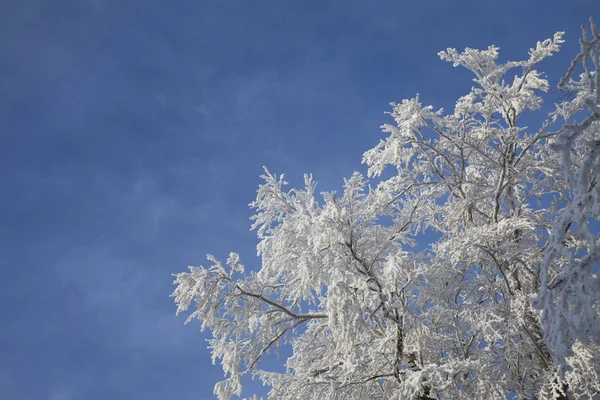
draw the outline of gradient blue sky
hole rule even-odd
[[[438,59],[437,52],[445,48],[500,46],[502,58],[525,58],[529,48],[558,30],[567,31],[565,50],[543,64],[554,83],[577,50],[579,27],[590,15],[600,17],[599,0],[358,1],[184,0],[1,0],[0,5],[0,222],[0,398],[8,400],[143,399],[211,399],[213,384],[222,376],[219,366],[213,367],[198,324],[183,325],[169,296],[173,288],[171,274],[205,262],[207,251],[222,259],[232,250],[240,252],[248,266],[256,265],[254,232],[250,232],[248,203],[253,200],[263,165],[299,184],[303,172],[313,172],[322,191],[339,188],[342,177],[360,169],[361,154],[381,139],[380,124],[390,122],[387,103],[420,94],[423,102],[448,107],[471,86],[469,75]]]

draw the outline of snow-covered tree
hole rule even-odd
[[[241,394],[241,377],[250,373],[271,387],[270,398],[285,399],[590,398],[600,391],[600,284],[597,271],[600,263],[600,74],[600,37],[592,20],[589,31],[584,28],[580,51],[558,86],[567,95],[536,128],[521,125],[522,115],[539,111],[549,84],[535,66],[560,49],[562,33],[536,44],[525,61],[498,63],[498,48],[441,51],[439,57],[473,72],[475,85],[449,113],[422,105],[418,96],[391,106],[395,123],[382,126],[387,137],[363,156],[371,183],[357,171],[345,181],[344,192],[315,194],[316,182],[307,174],[304,188],[286,190],[284,178],[266,170],[255,201],[251,204],[262,264],[259,270],[246,272],[237,254],[231,253],[225,264],[209,255],[210,267],[190,267],[190,272],[176,274],[174,297],[180,313],[192,307],[188,321],[198,318],[213,334],[209,342],[214,362],[220,359],[226,379],[215,386],[215,394],[222,400]],[[285,372],[263,371],[259,362],[263,356],[287,342],[293,353],[285,362]],[[427,240],[426,250],[416,251],[414,243]],[[395,171],[388,179],[381,176],[386,167]]]

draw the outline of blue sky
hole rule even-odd
[[[470,76],[437,58],[439,49],[499,45],[502,58],[525,58],[529,48],[559,30],[567,31],[564,51],[542,64],[551,81],[555,83],[576,51],[580,25],[591,15],[600,18],[600,4],[597,0],[475,1],[275,1],[183,0],[172,2],[153,0],[3,0],[0,10],[0,183],[2,187],[0,237],[0,398],[9,400],[142,399],[209,399],[222,370],[213,366],[198,324],[183,325],[184,319],[174,317],[172,274],[203,263],[208,252],[224,259],[229,251],[239,251],[249,267],[256,266],[254,233],[249,231],[250,209],[263,165],[299,184],[303,173],[313,173],[322,191],[339,188],[343,177],[363,168],[360,155],[381,139],[379,125],[389,122],[388,103],[421,94],[422,102],[448,108],[471,87]]]

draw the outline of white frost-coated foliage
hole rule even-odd
[[[519,125],[523,113],[539,111],[549,84],[535,66],[560,49],[562,33],[537,44],[526,61],[498,63],[498,48],[491,46],[486,50],[442,51],[439,57],[473,72],[475,86],[458,101],[452,113],[421,105],[419,97],[391,105],[395,124],[381,127],[388,136],[364,155],[371,184],[359,172],[346,179],[343,194],[324,193],[318,198],[312,176],[305,176],[304,189],[285,190],[285,179],[266,170],[255,202],[252,228],[257,231],[262,265],[258,271],[246,273],[237,254],[231,253],[225,265],[209,255],[210,267],[190,267],[190,272],[176,274],[174,297],[180,313],[193,307],[188,321],[197,318],[213,333],[209,342],[214,362],[220,359],[226,379],[215,386],[215,393],[221,400],[241,395],[241,376],[251,374],[272,388],[269,398],[280,399],[589,398],[600,390],[600,338],[598,265],[600,261],[598,226],[600,211],[600,84],[598,54],[600,38],[592,21],[591,32],[584,31],[580,52],[559,85],[569,94],[537,129]],[[262,371],[259,359],[284,343],[294,351],[285,363],[285,372]],[[417,240],[429,243],[423,252],[414,249]],[[396,173],[382,180],[383,170],[392,167]]]
[[[559,87],[573,93],[573,99],[558,105],[554,117],[563,119],[565,123],[552,146],[560,154],[562,163],[561,177],[566,187],[561,197],[565,204],[560,209],[552,227],[552,232],[542,265],[540,298],[538,303],[543,309],[543,323],[548,341],[562,365],[566,356],[573,356],[573,343],[600,344],[600,281],[594,271],[600,263],[600,242],[597,230],[592,230],[592,224],[600,222],[600,185],[599,181],[600,163],[600,86],[599,61],[600,36],[597,32],[595,23],[591,19],[591,32],[584,27],[579,52],[565,76],[560,80]],[[583,73],[576,79],[572,78],[579,63],[583,66]],[[554,263],[559,265],[558,270],[552,268]]]

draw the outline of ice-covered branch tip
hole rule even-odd
[[[574,74],[577,66],[581,63],[590,83],[594,82],[595,86],[595,92],[600,94],[600,87],[598,75],[596,75],[594,80],[591,79],[592,71],[591,72],[590,59],[591,59],[596,69],[598,68],[598,61],[597,46],[600,40],[600,36],[597,32],[595,20],[590,16],[590,28],[591,38],[585,25],[582,26],[582,37],[579,41],[580,45],[580,51],[572,61],[565,75],[560,80],[558,84],[558,89],[564,89],[570,79]],[[596,103],[600,103],[600,102],[597,98]]]

